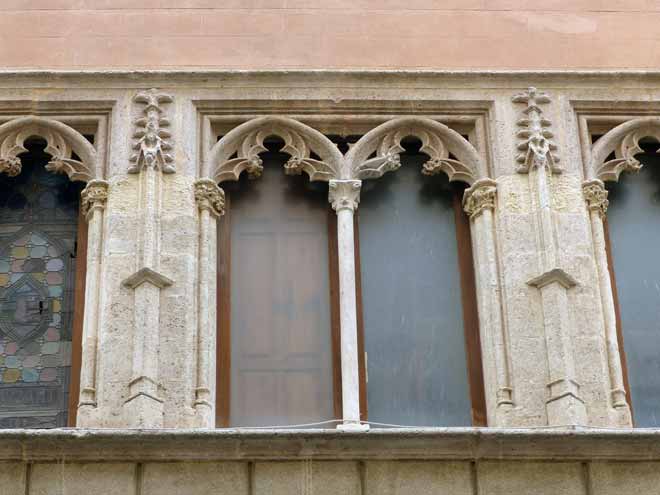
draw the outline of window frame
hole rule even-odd
[[[454,213],[458,260],[458,267],[461,289],[461,306],[465,347],[467,377],[471,409],[470,414],[473,427],[487,427],[487,415],[479,323],[477,302],[476,283],[469,216],[464,212],[462,201],[463,187],[452,183],[452,205]],[[359,233],[359,208],[354,218],[357,312],[358,328],[358,355],[360,379],[360,415],[362,421],[368,421],[367,380],[365,344],[364,317],[362,302],[362,296]]]
[[[218,218],[217,240],[216,311],[217,332],[216,345],[216,428],[230,428],[231,394],[231,235],[231,192],[226,192],[225,197],[225,207],[224,214]],[[330,324],[331,338],[332,387],[333,412],[336,420],[342,417],[342,404],[340,338],[338,262],[336,216],[329,203],[327,207],[329,280]]]

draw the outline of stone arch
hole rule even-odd
[[[423,173],[431,175],[441,172],[446,173],[450,181],[461,181],[471,185],[479,178],[483,169],[481,159],[476,149],[458,133],[445,125],[431,119],[422,117],[404,117],[391,120],[373,129],[363,136],[346,154],[345,169],[341,171],[346,179],[368,179],[381,177],[384,173],[397,169],[400,165],[399,155],[404,149],[401,145],[401,140],[410,136],[418,138],[422,141],[421,151],[430,157],[423,167]],[[449,158],[450,152],[456,159]],[[376,157],[368,158],[375,153]]]
[[[45,167],[50,172],[67,174],[70,180],[87,182],[99,178],[96,150],[79,132],[65,124],[55,120],[33,116],[29,116],[15,119],[0,125],[0,173],[4,172],[11,176],[19,175],[21,168],[20,155],[28,151],[24,144],[30,137],[39,137],[45,140],[47,144],[44,151],[53,157]],[[74,153],[80,160],[73,158]]]
[[[643,151],[639,144],[642,138],[650,137],[660,142],[660,117],[645,117],[631,120],[615,127],[602,136],[593,146],[587,175],[603,181],[618,181],[620,176],[624,171],[636,173],[643,165],[634,157]],[[616,154],[614,159],[606,161],[613,152]]]
[[[275,135],[283,139],[285,144],[281,151],[292,156],[285,165],[286,174],[297,175],[305,171],[311,180],[327,181],[338,178],[343,158],[342,154],[330,140],[318,131],[298,121],[286,117],[268,116],[251,120],[233,129],[213,146],[206,161],[204,170],[209,172],[216,182],[238,179],[244,170],[252,177],[258,177],[261,173],[262,168],[259,154],[265,150],[264,141],[267,137]],[[311,153],[317,155],[320,160],[311,157]]]

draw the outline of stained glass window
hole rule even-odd
[[[27,146],[30,151],[22,156],[22,172],[15,178],[0,174],[0,428],[42,428],[66,426],[71,360],[75,256],[79,196],[82,185],[70,182],[65,175],[57,175],[47,172],[44,166],[50,157],[43,150],[46,144],[40,140],[31,140]]]

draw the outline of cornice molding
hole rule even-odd
[[[0,461],[56,461],[77,462],[96,461],[111,462],[162,461],[291,460],[312,459],[316,460],[399,459],[440,460],[559,460],[660,461],[660,429],[606,429],[575,427],[570,428],[513,429],[505,428],[456,428],[372,429],[368,432],[343,432],[332,429],[318,430],[240,430],[236,429],[182,430],[94,429],[0,430]]]

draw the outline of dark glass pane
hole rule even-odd
[[[333,418],[332,360],[328,255],[328,215],[327,184],[309,183],[306,176],[292,177],[284,175],[283,166],[287,156],[271,152],[263,154],[264,170],[262,177],[251,182],[244,177],[234,188],[229,185],[231,230],[231,383],[230,423],[239,426],[268,425],[287,425],[322,421]]]
[[[66,176],[50,174],[43,168],[49,157],[43,153],[43,143],[37,142],[22,159],[23,167],[21,174],[13,178],[0,174],[0,428],[42,428],[66,426],[71,354],[71,337],[73,306],[73,289],[75,269],[74,247],[76,238],[80,185],[71,183]]]
[[[403,167],[375,181],[364,181],[359,214],[360,249],[365,338],[368,382],[367,386],[369,419],[375,422],[421,426],[470,425],[471,421],[461,302],[461,295],[455,223],[451,189],[445,176],[425,177],[420,171],[426,156],[411,153],[402,155]]]
[[[635,425],[639,427],[660,427],[660,266],[658,255],[660,251],[660,156],[650,153],[637,156],[645,167],[637,174],[624,174],[618,184],[608,183],[610,206],[607,212],[614,269],[619,299],[622,327],[627,363]]]

